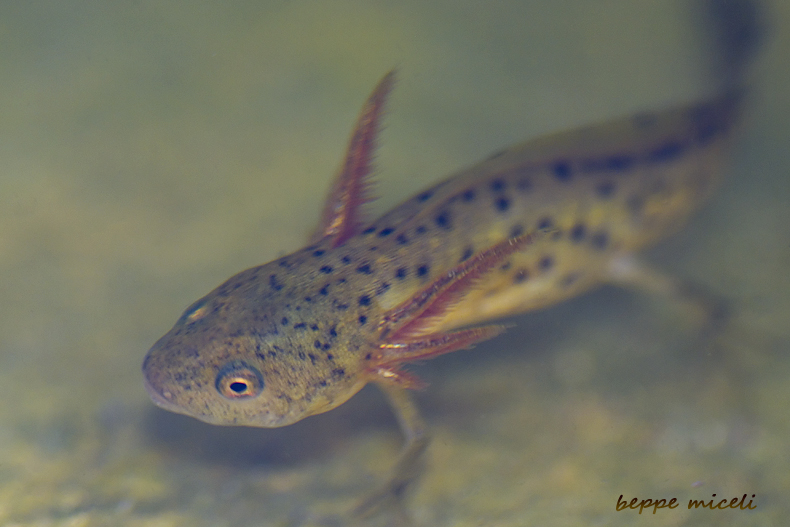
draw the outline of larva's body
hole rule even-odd
[[[175,326],[150,349],[143,366],[147,389],[158,405],[214,424],[273,427],[286,425],[339,406],[370,381],[384,387],[406,432],[409,447],[384,493],[396,492],[413,477],[415,461],[426,445],[424,426],[405,392],[420,383],[399,368],[402,364],[467,347],[502,332],[499,326],[473,327],[480,322],[553,304],[607,281],[634,281],[634,274],[621,264],[636,250],[677,230],[708,194],[721,169],[737,107],[737,96],[726,96],[707,103],[638,116],[532,141],[503,151],[425,191],[366,226],[358,221],[378,120],[393,77],[386,76],[364,108],[312,245],[275,261],[239,273],[187,309]]]
[[[365,234],[353,240],[354,253],[377,262],[374,280],[393,284],[392,289],[377,299],[385,310],[401,301],[427,278],[417,276],[422,266],[430,270],[429,279],[467,257],[511,237],[536,230],[553,229],[552,233],[512,256],[503,266],[487,275],[481,286],[471,290],[441,324],[443,330],[552,305],[614,278],[611,263],[678,230],[708,195],[723,166],[737,97],[726,97],[716,101],[657,114],[639,116],[550,136],[502,151],[482,163],[461,172],[399,206],[370,225]],[[396,270],[405,267],[409,280],[398,280]]]
[[[676,230],[707,196],[721,168],[735,111],[736,97],[724,97],[709,103],[634,117],[544,138],[507,149],[417,195],[362,229],[325,220],[322,233],[339,225],[349,234],[328,233],[306,249],[236,275],[188,309],[178,324],[149,351],[144,367],[148,388],[163,407],[214,423],[277,427],[338,406],[369,381],[386,381],[372,364],[383,343],[381,323],[387,314],[459,264],[504,241],[532,232],[547,231],[482,275],[426,326],[399,339],[435,334],[556,303],[613,278],[613,268],[622,257]],[[231,364],[242,362],[261,387],[254,397],[224,396],[218,389],[218,375]],[[358,128],[370,135],[348,153],[354,163],[371,148],[375,122],[391,79],[387,76],[371,99]],[[327,211],[337,210],[336,203],[356,212],[362,195],[337,186]],[[389,353],[384,361],[389,365],[420,358]],[[359,185],[363,175],[349,174],[344,181]]]

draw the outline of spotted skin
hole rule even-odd
[[[579,294],[612,278],[611,263],[678,230],[710,193],[723,167],[740,96],[727,95],[711,102],[648,115],[639,116],[543,138],[498,153],[478,165],[454,175],[427,192],[421,194],[374,222],[362,239],[379,245],[382,228],[395,228],[391,235],[405,243],[392,245],[388,255],[398,268],[411,259],[411,271],[421,264],[440,270],[507,237],[549,228],[556,232],[516,255],[463,300],[439,328],[447,329],[548,306]],[[382,301],[386,307],[401,300],[402,289],[395,289]]]
[[[392,82],[392,74],[384,78],[364,107],[352,137],[343,167],[335,181],[311,245],[294,253],[237,274],[189,307],[169,332],[152,346],[142,364],[146,387],[157,406],[214,424],[279,427],[337,407],[371,381],[384,388],[407,438],[406,448],[385,486],[372,494],[357,511],[366,511],[398,494],[418,475],[417,465],[427,445],[426,429],[406,389],[421,386],[420,380],[403,370],[401,365],[455,351],[500,334],[504,327],[479,323],[557,303],[608,281],[639,283],[649,274],[637,272],[629,259],[634,252],[676,231],[709,194],[723,166],[740,98],[734,93],[700,104],[622,119],[534,140],[502,151],[416,195],[373,222],[364,224],[360,219],[380,115]],[[652,290],[672,288],[660,279],[644,287]]]
[[[430,323],[408,338],[429,337],[491,319],[552,305],[612,279],[612,263],[675,231],[708,195],[723,165],[739,96],[728,95],[706,103],[632,117],[538,139],[502,151],[424,191],[361,229],[347,224],[358,217],[381,108],[392,81],[391,74],[384,79],[366,105],[352,138],[345,166],[349,168],[338,177],[312,245],[278,260],[241,272],[189,307],[173,328],[150,349],[143,366],[147,387],[157,405],[213,423],[272,427],[286,425],[340,405],[369,382],[399,382],[408,388],[417,382],[394,366],[425,356],[382,357],[382,319],[440,278],[489,249],[530,233],[545,232],[480,275],[454,299],[434,308]],[[241,380],[222,388],[220,377],[229,370]],[[255,393],[235,393],[249,382],[260,385]],[[385,373],[376,367],[384,362],[393,366]]]

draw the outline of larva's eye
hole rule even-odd
[[[261,393],[264,385],[262,377],[258,370],[242,361],[232,361],[223,367],[217,375],[215,385],[217,390],[223,397],[233,400],[255,397]]]

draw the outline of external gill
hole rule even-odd
[[[536,236],[528,234],[506,240],[478,254],[439,276],[401,304],[383,314],[379,326],[379,347],[371,358],[368,372],[374,382],[394,383],[408,389],[422,386],[422,382],[398,370],[398,366],[405,363],[431,358],[465,348],[498,335],[506,328],[500,325],[490,325],[446,333],[436,333],[431,330],[454,306],[462,297],[475,287],[480,278],[511,255],[534,241]]]

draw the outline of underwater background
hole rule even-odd
[[[143,388],[140,364],[149,346],[170,328],[185,307],[232,274],[302,247],[318,220],[324,194],[340,161],[358,110],[379,78],[395,66],[399,70],[377,155],[376,201],[369,208],[372,218],[447,174],[504,147],[541,134],[704,98],[717,90],[711,71],[711,41],[698,5],[679,0],[522,2],[422,1],[58,1],[0,2],[0,526],[331,526],[395,461],[402,439],[381,394],[370,386],[340,408],[282,429],[218,428],[154,408]],[[427,471],[406,502],[417,526],[699,525],[749,526],[784,525],[790,512],[790,175],[790,3],[776,0],[762,6],[768,32],[748,78],[751,91],[733,161],[720,190],[684,230],[643,255],[657,267],[704,285],[730,301],[734,316],[718,340],[706,341],[665,301],[610,287],[555,307],[506,320],[510,331],[493,341],[411,368],[430,385],[416,395],[434,436]],[[708,500],[755,495],[753,510],[687,510],[688,499]],[[678,499],[678,509],[616,511],[617,497]],[[386,516],[367,523],[386,525]]]

